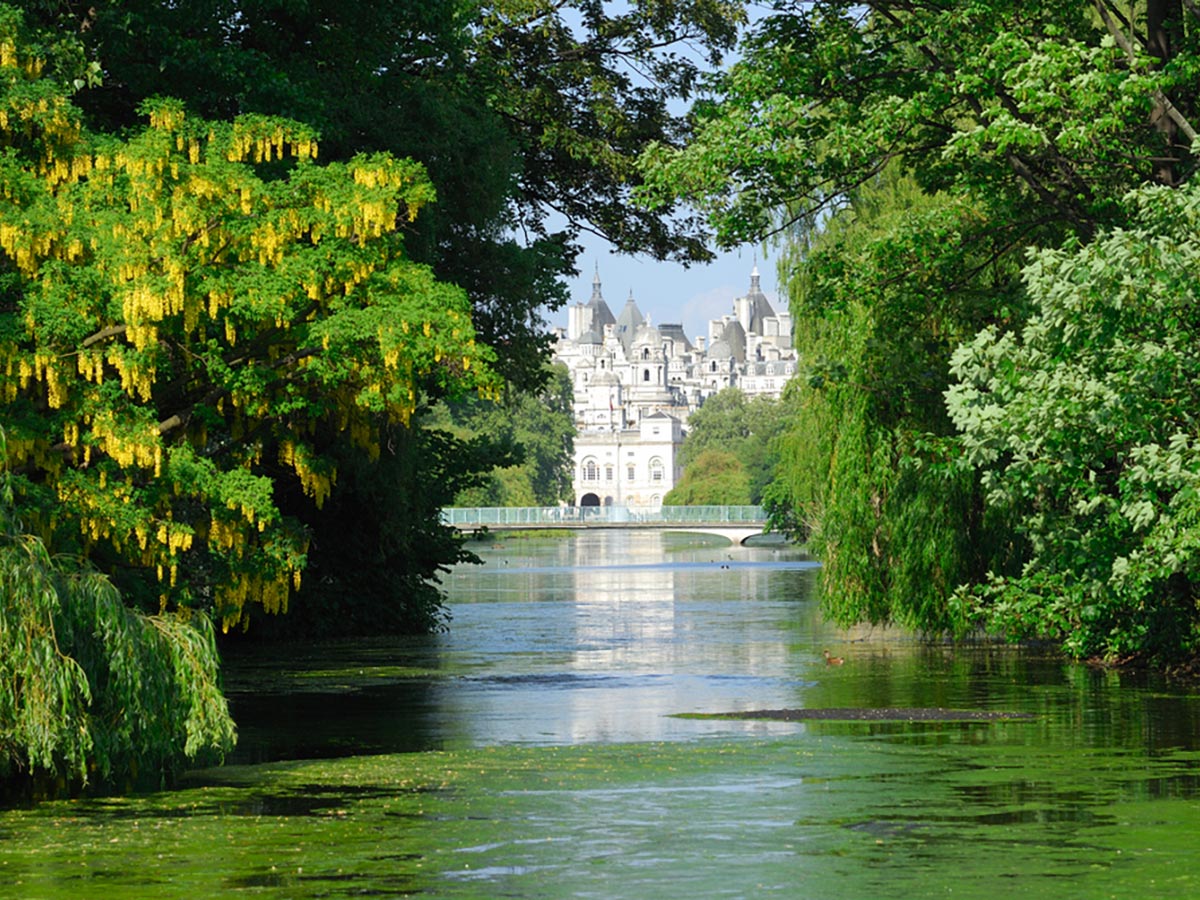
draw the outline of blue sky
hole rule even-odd
[[[774,257],[764,256],[762,246],[746,245],[738,250],[721,253],[712,264],[687,267],[676,264],[659,262],[647,257],[612,253],[608,241],[584,231],[578,238],[584,249],[576,261],[581,274],[569,282],[569,303],[587,302],[591,295],[593,277],[598,263],[603,295],[614,315],[619,315],[631,290],[639,309],[655,323],[681,323],[689,338],[707,334],[708,321],[731,312],[734,298],[745,294],[749,288],[751,271],[757,261],[762,289],[778,313],[787,305],[780,305]],[[746,8],[753,23],[769,12],[770,4],[750,2]],[[568,321],[565,307],[550,318],[550,325],[565,327]],[[687,104],[675,103],[671,107],[675,113],[683,113]],[[737,59],[737,52],[727,53],[727,65]],[[621,12],[626,4],[616,1],[614,12]],[[686,53],[687,47],[675,48]]]
[[[709,320],[731,312],[734,298],[745,294],[749,288],[751,271],[757,260],[763,290],[778,312],[781,308],[774,259],[763,256],[762,247],[750,246],[720,254],[713,263],[685,268],[678,264],[659,262],[647,257],[612,253],[608,243],[589,234],[580,237],[585,249],[578,259],[581,274],[569,282],[570,302],[587,302],[591,295],[593,276],[598,263],[603,295],[614,315],[619,315],[631,290],[638,307],[654,323],[682,323],[689,338],[706,334]],[[564,308],[552,317],[551,324],[566,327],[568,314]]]

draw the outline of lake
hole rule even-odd
[[[787,544],[735,548],[720,539],[656,531],[591,531],[568,535],[512,535],[475,546],[485,563],[457,568],[445,580],[454,620],[444,635],[282,648],[228,659],[227,686],[240,731],[239,748],[224,767],[190,773],[178,788],[149,795],[56,802],[0,813],[0,898],[264,896],[296,898],[386,897],[495,898],[988,897],[1008,890],[1029,898],[1200,898],[1200,693],[1161,679],[1090,669],[1037,649],[931,643],[884,629],[836,630],[823,622],[812,593],[820,570]],[[818,719],[795,721],[711,717],[765,710],[934,709],[962,711],[937,721]],[[827,665],[826,648],[844,664]]]

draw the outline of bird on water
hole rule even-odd
[[[829,650],[825,649],[823,653],[825,661],[828,665],[842,665],[844,662],[844,658],[837,656],[832,656]]]

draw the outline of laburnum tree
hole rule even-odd
[[[377,152],[322,164],[314,130],[291,120],[253,115],[218,122],[192,115],[176,100],[148,100],[140,107],[147,123],[120,137],[89,132],[58,79],[45,77],[16,11],[0,12],[0,287],[0,413],[8,438],[6,459],[25,526],[58,549],[75,549],[112,573],[128,597],[159,605],[207,609],[226,627],[244,620],[250,605],[281,612],[303,574],[308,536],[300,520],[281,511],[280,495],[302,493],[313,508],[323,505],[339,476],[333,447],[355,447],[368,458],[379,453],[390,428],[407,426],[423,395],[496,391],[492,352],[476,341],[468,296],[404,254],[404,235],[435,194],[421,164]]]
[[[223,122],[254,114],[285,116],[319,132],[322,161],[346,163],[361,154],[387,153],[421,163],[438,198],[403,228],[406,258],[430,266],[436,279],[465,290],[478,342],[494,352],[493,370],[507,383],[503,395],[542,393],[551,338],[545,318],[567,300],[564,276],[572,273],[582,231],[603,235],[622,250],[684,260],[705,258],[702,221],[676,207],[667,214],[640,209],[629,198],[641,179],[635,159],[651,139],[681,146],[690,127],[678,104],[698,91],[701,73],[731,47],[745,16],[741,0],[397,0],[194,0],[185,4],[146,0],[38,0],[24,4],[27,19],[48,47],[51,74],[78,87],[73,99],[92,132],[119,135],[141,126],[143,102],[162,93],[182,100],[190,115]],[[504,453],[477,440],[469,446],[398,423],[389,429],[377,459],[334,440],[341,478],[319,515],[292,491],[279,495],[280,504],[310,527],[309,572],[292,612],[321,609],[314,631],[325,634],[358,620],[371,631],[435,627],[443,620],[435,581],[461,550],[439,523],[438,509],[476,483],[471,466],[487,468]],[[252,636],[287,620],[273,617],[251,627]]]

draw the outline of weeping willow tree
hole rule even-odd
[[[145,615],[127,608],[112,582],[77,559],[51,556],[41,538],[24,532],[15,511],[10,479],[0,471],[0,782],[4,785],[54,785],[58,787],[166,779],[184,762],[219,757],[233,746],[236,731],[218,682],[218,660],[211,621],[200,613]],[[4,448],[4,434],[0,430],[0,457]]]
[[[770,499],[797,519],[796,527],[822,559],[825,609],[839,623],[888,621],[930,631],[955,630],[963,626],[950,592],[1006,557],[1001,528],[986,511],[974,477],[964,464],[942,399],[950,354],[955,344],[1020,302],[1008,283],[1011,266],[987,262],[995,253],[988,216],[976,205],[944,195],[925,195],[909,176],[890,170],[857,189],[806,246],[791,247],[793,278],[789,284],[797,324],[795,341],[806,363],[806,375],[789,385],[787,400],[792,416],[777,449],[782,459]],[[952,292],[941,287],[946,280],[957,285]]]

